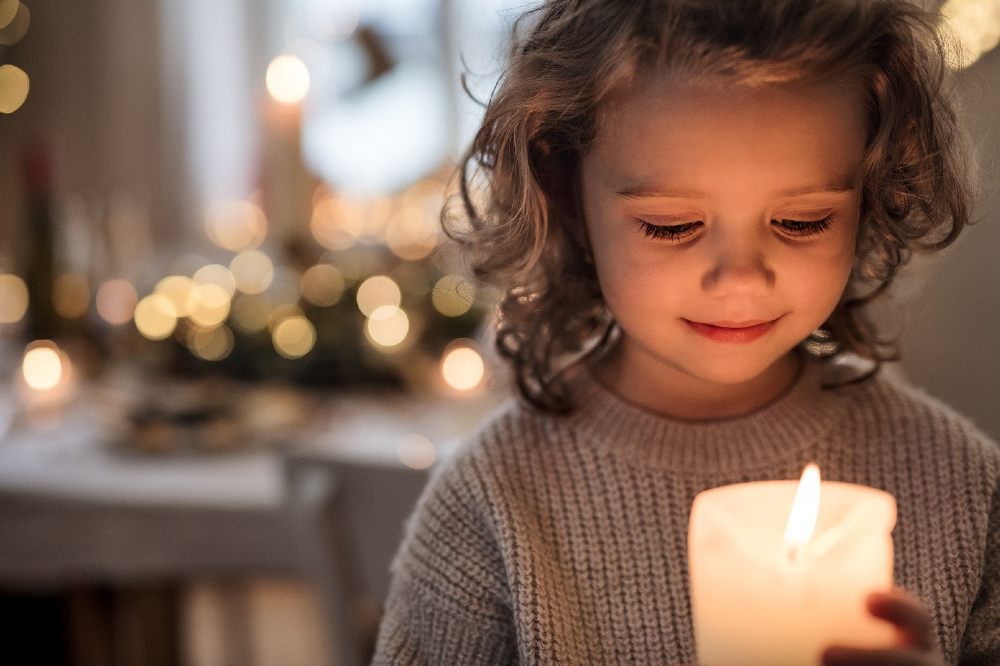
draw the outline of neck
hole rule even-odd
[[[756,412],[781,396],[796,380],[804,362],[795,352],[788,353],[756,376],[746,381],[733,384],[722,384],[691,375],[676,367],[665,367],[655,372],[649,372],[650,360],[629,357],[618,344],[600,359],[594,368],[594,376],[605,386],[629,402],[654,413],[682,420],[695,421],[741,417]]]

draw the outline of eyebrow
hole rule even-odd
[[[643,184],[618,189],[616,196],[626,200],[645,198],[677,198],[700,199],[709,197],[706,193],[688,189],[676,190],[672,189],[668,190],[658,188]],[[827,194],[853,192],[856,188],[851,178],[841,178],[831,183],[799,186],[774,193],[778,196],[790,197],[808,194]]]

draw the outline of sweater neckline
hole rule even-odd
[[[588,367],[578,374],[573,386],[575,408],[568,418],[574,428],[591,444],[610,454],[625,457],[646,466],[695,472],[717,473],[728,470],[738,474],[752,468],[769,465],[780,459],[799,460],[804,466],[806,450],[828,433],[836,417],[837,405],[833,397],[837,392],[822,388],[822,367],[806,356],[796,379],[782,394],[763,407],[749,414],[736,417],[691,421],[659,414],[629,402],[600,382]]]

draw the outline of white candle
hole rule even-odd
[[[706,490],[695,498],[690,519],[688,548],[692,606],[698,663],[704,666],[801,666],[819,664],[822,651],[833,644],[861,647],[883,647],[895,644],[895,629],[867,613],[864,600],[870,592],[892,589],[892,532],[896,516],[896,501],[890,494],[867,486],[819,480],[819,469],[810,464],[800,481],[771,481],[737,484]]]

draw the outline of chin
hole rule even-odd
[[[774,364],[774,360],[734,359],[719,358],[714,362],[699,364],[697,368],[689,368],[690,373],[703,379],[717,384],[736,385],[748,382],[758,377]]]

